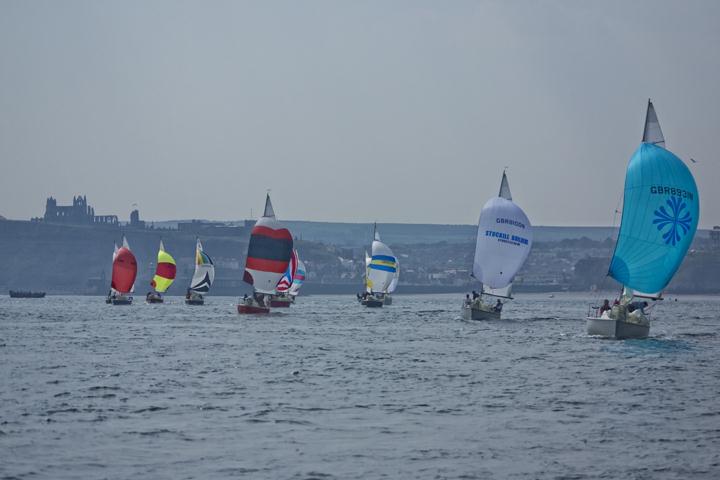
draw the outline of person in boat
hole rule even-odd
[[[260,306],[264,307],[265,305],[264,298],[264,294],[256,292],[254,295],[254,298],[257,304]]]
[[[503,305],[503,304],[499,298],[493,308],[494,311],[499,313],[502,311]]]
[[[472,299],[475,300],[479,298],[480,297],[479,293],[474,290],[472,292]]]
[[[648,302],[646,301],[637,301],[629,304],[628,305],[627,310],[628,308],[628,313],[632,313],[636,310],[640,310],[640,312],[644,315],[646,314],[645,310],[648,306]]]
[[[470,294],[466,294],[466,296],[464,302],[465,305],[468,306],[472,304],[472,301],[470,297]]]
[[[189,300],[191,297],[191,291],[189,287],[186,292],[186,296],[185,298]]]
[[[605,299],[602,306],[601,306],[599,310],[599,314],[600,316],[606,311],[610,311],[611,309],[611,307],[608,299]]]

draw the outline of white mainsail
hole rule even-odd
[[[196,247],[195,270],[190,285],[190,290],[200,293],[207,293],[209,290],[214,280],[215,274],[214,265],[211,258],[204,252],[202,245],[199,239],[197,238]]]
[[[651,100],[649,98],[644,129],[642,142],[656,145],[665,149],[665,141],[659,122],[657,115]]]
[[[508,182],[505,172],[503,174],[499,196],[491,199],[484,205],[480,215],[473,268],[473,276],[483,284],[483,293],[504,297],[510,297],[512,282],[516,274],[522,267],[526,260],[531,248],[533,235],[531,224],[522,209],[512,201]]]

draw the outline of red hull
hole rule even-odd
[[[276,308],[289,308],[289,307],[292,302],[290,301],[284,301],[272,300],[271,303],[271,307]]]
[[[239,314],[267,314],[270,312],[270,308],[251,305],[240,304],[237,306]]]

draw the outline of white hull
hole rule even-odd
[[[499,320],[501,317],[501,313],[490,309],[480,308],[474,305],[464,305],[463,308],[463,318],[466,320]]]
[[[597,317],[599,318],[587,317],[587,331],[588,335],[598,336],[611,339],[640,339],[649,337],[650,324],[645,325],[607,318]]]

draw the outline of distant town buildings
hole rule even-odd
[[[221,222],[214,222],[198,220],[192,220],[189,222],[178,222],[177,226],[179,231],[202,236],[238,236],[249,230],[249,229],[243,227],[229,226]]]
[[[134,228],[143,229],[147,226],[146,225],[145,221],[140,220],[139,211],[140,210],[135,209],[131,212],[130,217],[130,227]]]
[[[714,226],[712,230],[710,232],[710,236],[713,247],[717,250],[720,249],[720,226]]]
[[[92,225],[96,224],[103,225],[118,225],[118,217],[115,215],[107,215],[99,216],[95,215],[94,208],[88,205],[86,196],[74,196],[72,205],[64,206],[59,206],[56,199],[52,197],[47,198],[44,216],[40,219],[33,220],[42,220],[49,223],[56,223],[76,225]]]

